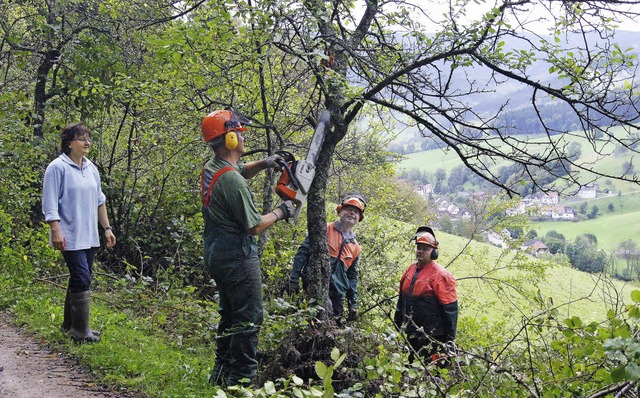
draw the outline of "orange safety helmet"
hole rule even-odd
[[[421,243],[426,244],[436,249],[438,249],[438,243],[435,239],[435,238],[431,233],[427,232],[421,232],[420,234],[416,236],[416,244]]]
[[[354,194],[352,195],[348,195],[343,198],[340,205],[337,206],[336,211],[339,215],[342,210],[344,206],[348,205],[356,207],[359,211],[360,214],[359,221],[362,221],[364,218],[364,211],[366,207],[366,202],[363,197],[359,195]]]
[[[231,131],[245,131],[248,129],[242,125],[249,125],[249,120],[240,115],[238,115],[232,110],[217,110],[205,116],[201,124],[201,128],[204,142],[207,142]]]
[[[435,234],[432,228],[425,226],[420,226],[416,231],[414,236],[411,240],[416,240],[416,245],[420,243],[426,244],[432,247],[433,249],[431,253],[431,259],[436,260],[439,255],[439,242],[435,239]]]

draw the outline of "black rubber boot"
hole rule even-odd
[[[61,326],[61,330],[65,333],[68,333],[71,328],[72,324],[72,320],[70,302],[70,294],[71,294],[69,290],[67,290],[65,300],[63,318],[63,322]],[[100,336],[101,333],[97,330],[91,329],[91,332],[96,336]]]
[[[69,329],[69,333],[74,341],[79,342],[86,342],[91,343],[99,341],[99,337],[97,337],[89,327],[90,301],[90,294],[89,290],[84,292],[76,293],[70,293],[70,298],[71,328]]]

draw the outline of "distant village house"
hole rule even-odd
[[[545,253],[549,250],[547,246],[542,242],[538,240],[532,239],[533,240],[529,240],[524,243],[522,248],[523,250],[528,252],[532,255],[537,257],[543,253]]]
[[[578,196],[585,199],[592,199],[597,197],[597,184],[588,184],[586,185],[581,187],[577,195]]]

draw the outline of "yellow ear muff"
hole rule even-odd
[[[230,150],[231,150],[235,149],[238,145],[238,138],[236,133],[232,131],[229,132],[225,134],[225,147]]]

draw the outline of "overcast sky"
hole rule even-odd
[[[518,21],[510,21],[514,24],[519,23],[524,25],[530,30],[534,31],[539,34],[549,34],[548,27],[552,25],[551,17],[544,5],[554,4],[554,9],[553,14],[558,15],[562,12],[558,2],[540,1],[533,4],[518,7],[522,11],[518,13]],[[445,0],[408,0],[403,3],[408,6],[414,4],[415,9],[412,14],[419,17],[428,32],[438,32],[440,23],[439,22],[449,18],[443,14],[448,13],[450,2]],[[464,14],[459,12],[454,17],[460,25],[465,25],[471,21],[480,19],[482,15],[490,10],[496,3],[492,1],[478,1],[472,3],[471,1]],[[627,18],[623,18],[620,22],[619,30],[640,31],[640,23],[638,17],[634,20]],[[624,9],[629,10],[637,14],[640,13],[640,4],[635,5],[626,5]],[[399,31],[403,28],[399,26]]]

